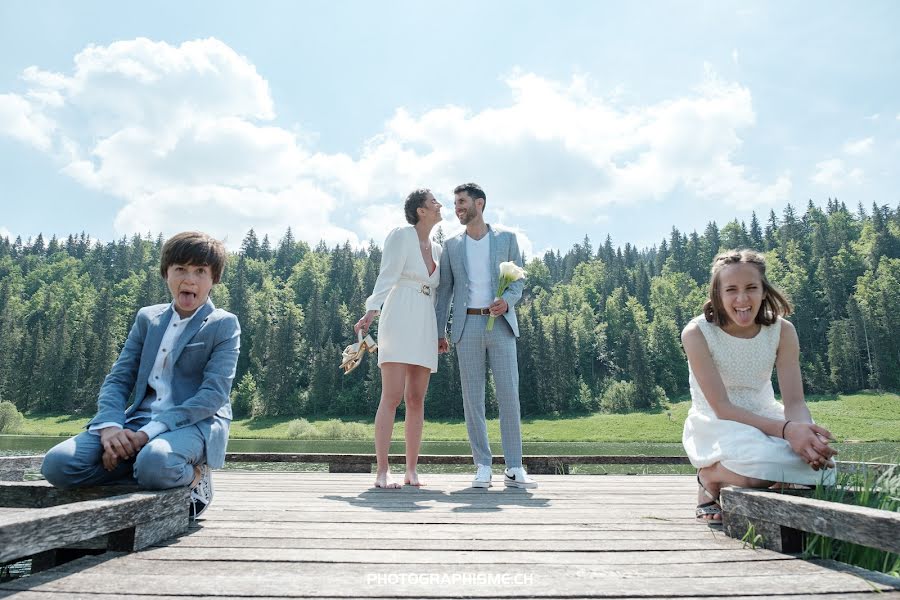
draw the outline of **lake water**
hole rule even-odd
[[[644,455],[683,456],[684,452],[680,443],[616,442],[524,442],[523,447],[525,455]],[[374,453],[373,442],[357,440],[271,440],[231,439],[228,445],[228,452],[343,453]],[[872,443],[836,443],[841,460],[896,463],[900,457],[900,442],[876,442]],[[35,454],[43,453],[66,437],[0,435],[0,455]],[[691,472],[690,466],[648,466],[636,470],[635,466],[594,465],[572,468],[576,473],[657,472]],[[470,454],[470,448],[467,442],[427,441],[422,444],[421,454]],[[296,470],[298,465],[282,464],[264,466],[247,463],[233,464],[230,468],[251,468],[259,470]],[[468,465],[452,466],[430,465],[422,467],[423,471],[471,470]],[[400,454],[404,452],[403,442],[392,443],[391,452]],[[500,443],[492,444],[492,451],[497,455],[503,454]]]

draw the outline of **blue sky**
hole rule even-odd
[[[381,242],[390,227],[402,224],[402,200],[410,189],[427,185],[449,206],[454,184],[475,180],[488,191],[487,220],[516,230],[529,253],[570,246],[588,234],[597,245],[609,234],[616,244],[654,245],[675,225],[685,231],[702,230],[708,220],[750,219],[752,209],[764,220],[769,210],[837,197],[855,208],[857,202],[897,205],[900,156],[900,6],[895,2],[457,2],[452,5],[417,2],[32,2],[4,0],[0,14],[0,234],[27,236],[85,231],[103,240],[146,231],[169,234],[188,228],[205,229],[236,247],[249,227],[278,239],[288,226],[307,242]],[[459,229],[448,209],[446,230]]]

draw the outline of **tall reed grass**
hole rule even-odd
[[[818,486],[813,493],[813,498],[895,512],[900,511],[900,469],[896,466],[879,476],[866,471],[859,471],[852,473],[838,473],[837,485],[830,487]],[[900,577],[900,555],[830,538],[825,536],[810,534],[806,538],[804,557],[832,559],[874,571],[882,572],[895,577]]]

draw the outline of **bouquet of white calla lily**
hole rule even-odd
[[[526,271],[515,263],[510,261],[500,263],[499,268],[499,279],[496,296],[498,300],[509,286],[512,283],[526,277]],[[495,317],[490,315],[487,322],[486,331],[492,331],[494,325]]]
[[[500,263],[499,268],[500,278],[508,278],[510,283],[526,277],[526,272],[523,268],[511,261]]]

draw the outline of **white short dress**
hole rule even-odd
[[[683,446],[693,466],[699,468],[721,462],[724,467],[740,475],[769,481],[813,485],[820,482],[829,485],[834,483],[835,469],[815,471],[781,438],[769,436],[755,427],[735,421],[718,419],[707,401],[692,371],[689,379],[692,403],[683,431]],[[735,405],[762,416],[774,419],[784,419],[784,406],[775,399],[771,379],[783,321],[780,317],[774,325],[762,327],[755,337],[747,339],[732,336],[701,315],[692,321],[698,325],[706,340],[714,362],[726,388],[729,400]]]
[[[435,264],[434,272],[430,274],[421,253],[417,234],[414,226],[405,226],[391,230],[384,243],[380,271],[372,294],[366,301],[366,310],[380,310],[380,320],[378,328],[378,366],[388,362],[412,364],[427,367],[433,373],[437,371],[438,359],[437,345],[438,341],[435,310],[436,289],[440,280],[440,255],[443,248],[433,241],[431,254]]]

